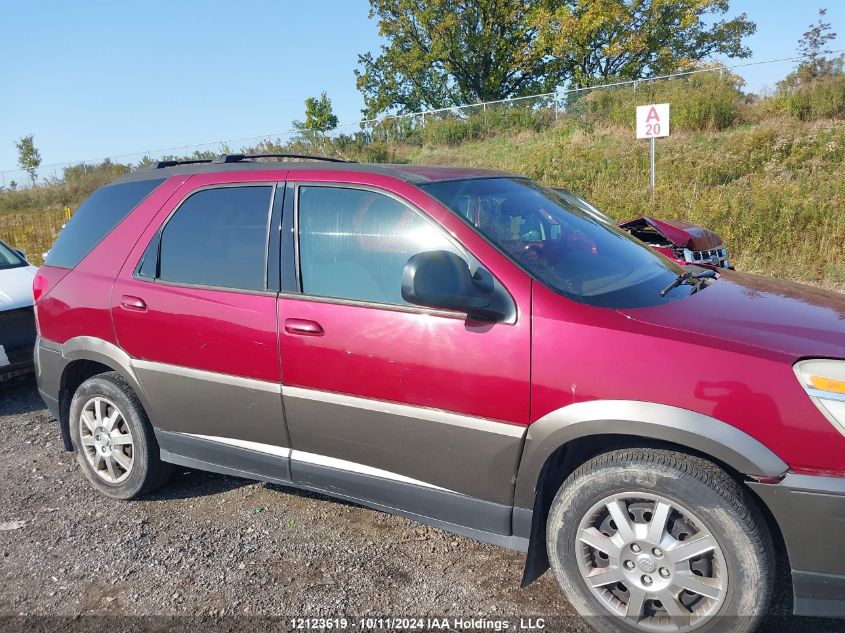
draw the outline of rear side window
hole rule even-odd
[[[152,179],[106,186],[96,191],[82,204],[63,229],[49,252],[45,261],[45,265],[67,268],[73,268],[121,221],[144,199],[165,180],[163,179]]]
[[[161,232],[158,278],[169,282],[248,290],[263,290],[265,286],[269,214],[273,188],[269,186],[242,186],[208,189],[192,194],[176,211]]]

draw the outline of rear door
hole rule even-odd
[[[393,180],[390,187],[370,187],[359,174],[359,182],[327,182],[315,173],[312,181],[289,182],[288,215],[293,225],[285,252],[293,253],[299,275],[288,282],[279,300],[284,404],[293,449],[291,465],[293,481],[410,512],[509,535],[513,480],[529,415],[530,281],[460,221],[412,186]],[[404,265],[413,254],[428,250],[449,250],[466,259],[472,269],[484,265],[510,295],[512,312],[506,323],[484,323],[468,319],[466,315],[428,309],[404,303],[400,289]],[[434,218],[422,208],[427,204]]]
[[[285,172],[255,173],[237,173],[238,181],[224,174],[194,176],[152,222],[119,275],[112,292],[112,310],[118,343],[129,355],[150,407],[149,413],[164,457],[180,463],[279,480],[289,480],[289,441],[282,414],[276,311],[278,280],[278,230],[285,185],[277,189],[275,180]]]

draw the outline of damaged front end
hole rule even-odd
[[[679,220],[659,220],[649,217],[643,217],[620,223],[618,226],[640,240],[648,244],[660,253],[682,265],[692,264],[714,268],[732,268],[728,257],[727,250],[719,236],[713,232],[691,223]]]

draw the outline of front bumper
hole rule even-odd
[[[781,530],[788,552],[792,574],[794,598],[794,611],[796,615],[837,617],[845,617],[845,478],[804,475],[790,473],[778,484],[751,483],[750,485],[771,511]]]
[[[684,247],[681,252],[685,264],[691,264],[707,266],[715,269],[722,268],[731,268],[726,248],[723,245],[709,250],[692,250]]]
[[[13,309],[0,312],[0,382],[22,375],[31,373],[33,368],[33,349],[35,344],[36,332],[33,307]]]

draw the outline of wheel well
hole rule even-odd
[[[543,574],[549,566],[546,548],[546,526],[549,510],[553,500],[563,482],[580,466],[598,454],[625,448],[653,448],[673,451],[699,457],[711,462],[723,470],[743,487],[759,508],[771,533],[776,552],[789,570],[789,562],[783,537],[774,516],[759,498],[745,483],[749,478],[722,461],[683,445],[661,440],[618,434],[607,434],[577,438],[559,447],[549,456],[541,470],[536,488],[529,547],[522,582],[523,588]]]
[[[114,371],[111,367],[99,362],[84,359],[71,362],[64,370],[61,378],[59,396],[59,418],[60,428],[65,450],[72,451],[73,445],[70,437],[69,418],[69,410],[73,396],[80,385],[86,380],[98,374]]]

